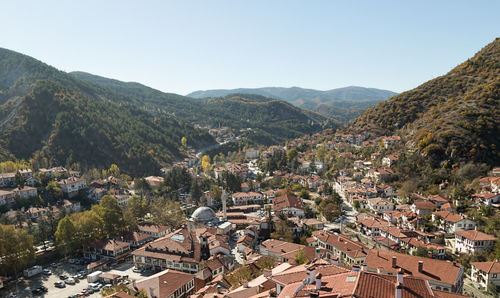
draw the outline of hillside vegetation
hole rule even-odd
[[[248,141],[253,144],[260,144],[269,145],[283,142],[288,139],[319,131],[325,128],[335,128],[339,126],[339,122],[330,119],[317,113],[302,109],[280,100],[253,94],[232,94],[220,97],[196,99],[159,91],[137,83],[122,82],[81,72],[72,72],[75,77],[111,90],[118,94],[131,97],[135,103],[149,110],[160,110],[192,123],[210,127],[227,126],[237,129],[251,128],[252,132],[248,136]]]
[[[162,166],[182,156],[179,150],[181,137],[185,136],[192,147],[203,146],[216,142],[205,132],[193,128],[190,124],[164,113],[153,114],[139,108],[128,98],[123,98],[111,91],[78,79],[32,58],[4,49],[0,49],[0,156],[1,160],[16,159],[31,159],[37,166],[66,165],[78,163],[83,167],[106,167],[113,163],[118,164],[126,173],[139,174],[155,172]]]
[[[356,132],[369,131],[376,135],[380,135],[398,133],[402,135],[409,148],[417,149],[424,155],[430,157],[437,162],[445,160],[487,162],[495,164],[500,163],[500,94],[500,39],[498,38],[471,58],[456,67],[447,74],[429,81],[414,89],[393,97],[369,109],[352,124],[347,130]]]

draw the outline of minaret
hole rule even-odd
[[[222,201],[223,215],[223,219],[226,220],[227,220],[227,194],[224,188],[223,187],[221,197]]]

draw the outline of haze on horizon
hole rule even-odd
[[[291,1],[152,1],[146,2],[118,1],[97,1],[67,2],[50,0],[46,1],[10,1],[1,5],[0,14],[1,37],[0,46],[26,54],[65,71],[83,71],[125,81],[135,81],[163,91],[184,94],[199,90],[267,87],[271,86],[288,87],[294,86],[323,90],[355,85],[401,92],[413,88],[430,79],[443,74],[469,57],[500,35],[500,1],[486,1],[479,3],[464,1],[420,1],[416,3],[402,3],[395,1],[346,3],[338,1],[317,1],[313,2]]]

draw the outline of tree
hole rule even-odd
[[[71,214],[70,217],[75,227],[76,231],[76,235],[75,235],[79,242],[79,244],[83,244],[93,239],[96,239],[104,237],[104,222],[100,216],[96,212],[92,210],[85,211]]]
[[[207,173],[209,172],[211,165],[211,160],[209,156],[207,155],[203,155],[202,160],[202,167],[204,172]]]
[[[121,283],[109,288],[103,288],[100,292],[101,296],[103,297],[107,297],[119,292],[123,292],[137,298],[148,298],[147,292],[143,289],[139,290],[137,293],[126,285],[122,283]]]
[[[360,206],[360,202],[357,200],[356,199],[353,203],[353,206],[355,210],[359,210]]]
[[[25,182],[24,178],[18,170],[15,175],[15,176],[14,180],[17,187],[22,188],[24,187]]]
[[[186,149],[187,147],[187,139],[184,135],[181,139],[181,145],[183,149]]]
[[[62,189],[58,186],[56,181],[51,181],[47,183],[46,190],[50,197],[56,201],[61,199],[62,197]]]
[[[198,183],[196,179],[194,179],[191,188],[191,197],[194,202],[198,203],[202,195],[201,189],[199,184]]]
[[[93,205],[92,209],[103,221],[103,233],[109,237],[115,236],[124,230],[125,224],[123,217],[122,209],[115,198],[109,195],[106,195],[101,198],[99,205]]]
[[[5,275],[14,273],[17,276],[18,271],[35,262],[35,249],[33,245],[33,238],[25,229],[17,229],[11,225],[0,225],[0,274]]]
[[[292,231],[290,228],[290,225],[287,219],[285,218],[278,217],[278,220],[276,221],[274,227],[275,225],[274,232],[270,234],[272,239],[276,239],[288,242],[293,242],[294,238]]]
[[[308,200],[310,197],[309,191],[305,190],[307,189],[302,189],[300,192],[299,196],[303,199],[306,200]]]
[[[115,177],[120,177],[120,171],[119,167],[115,164],[111,164],[110,168],[108,169],[107,174]]]
[[[153,216],[153,221],[158,224],[163,225],[169,225],[175,228],[181,226],[185,219],[185,214],[181,207],[181,203],[176,201],[169,200],[164,198],[159,198],[154,201],[151,207],[151,212]]]
[[[144,217],[149,211],[149,207],[145,199],[141,197],[134,195],[127,202],[126,208],[127,206],[127,208],[132,214],[136,219],[140,219]]]
[[[427,249],[422,247],[418,247],[416,251],[414,253],[415,256],[424,257],[428,257],[428,251]]]
[[[308,260],[306,255],[304,251],[305,250],[300,250],[295,254],[294,259],[298,266],[299,265],[305,264]]]
[[[288,162],[290,162],[290,163],[296,159],[298,155],[298,154],[297,150],[295,148],[291,148],[293,149],[288,150],[287,154],[286,154]]]
[[[332,203],[327,203],[322,209],[321,213],[325,218],[326,220],[331,221],[335,220],[337,218],[341,215],[341,211],[339,207],[336,205]]]
[[[141,197],[143,197],[146,192],[146,194],[150,192],[151,192],[152,189],[150,185],[146,179],[144,178],[140,178],[136,180],[134,184],[134,188],[135,190],[140,192]]]
[[[74,248],[76,248],[74,237],[76,234],[76,229],[71,220],[69,216],[65,216],[64,218],[59,221],[55,235],[56,243],[59,249],[63,252],[65,256],[73,251]]]

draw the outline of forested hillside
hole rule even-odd
[[[377,135],[398,133],[402,135],[410,148],[417,149],[425,155],[431,157],[435,161],[445,160],[487,162],[494,164],[500,163],[500,85],[500,39],[498,38],[471,58],[456,67],[447,74],[429,81],[414,89],[393,97],[368,110],[347,129],[356,132],[369,131]]]
[[[75,77],[114,91],[118,94],[131,97],[139,104],[149,110],[161,110],[187,121],[209,127],[227,126],[238,129],[245,128],[252,128],[253,132],[248,135],[248,139],[251,143],[268,145],[283,142],[288,139],[298,137],[305,134],[316,132],[324,128],[335,128],[339,126],[338,122],[313,112],[301,109],[283,101],[258,95],[244,94],[233,94],[223,97],[196,99],[159,91],[137,83],[128,83],[80,72],[72,72]]]
[[[189,124],[170,115],[159,112],[153,114],[139,108],[130,96],[125,98],[111,91],[78,79],[27,56],[0,48],[0,159],[32,159],[37,166],[68,165],[79,162],[82,167],[106,167],[113,163],[118,164],[126,173],[137,174],[154,173],[162,166],[180,157],[179,147],[181,138],[185,135],[190,146],[199,147],[215,143],[214,139],[205,132],[195,129]]]

